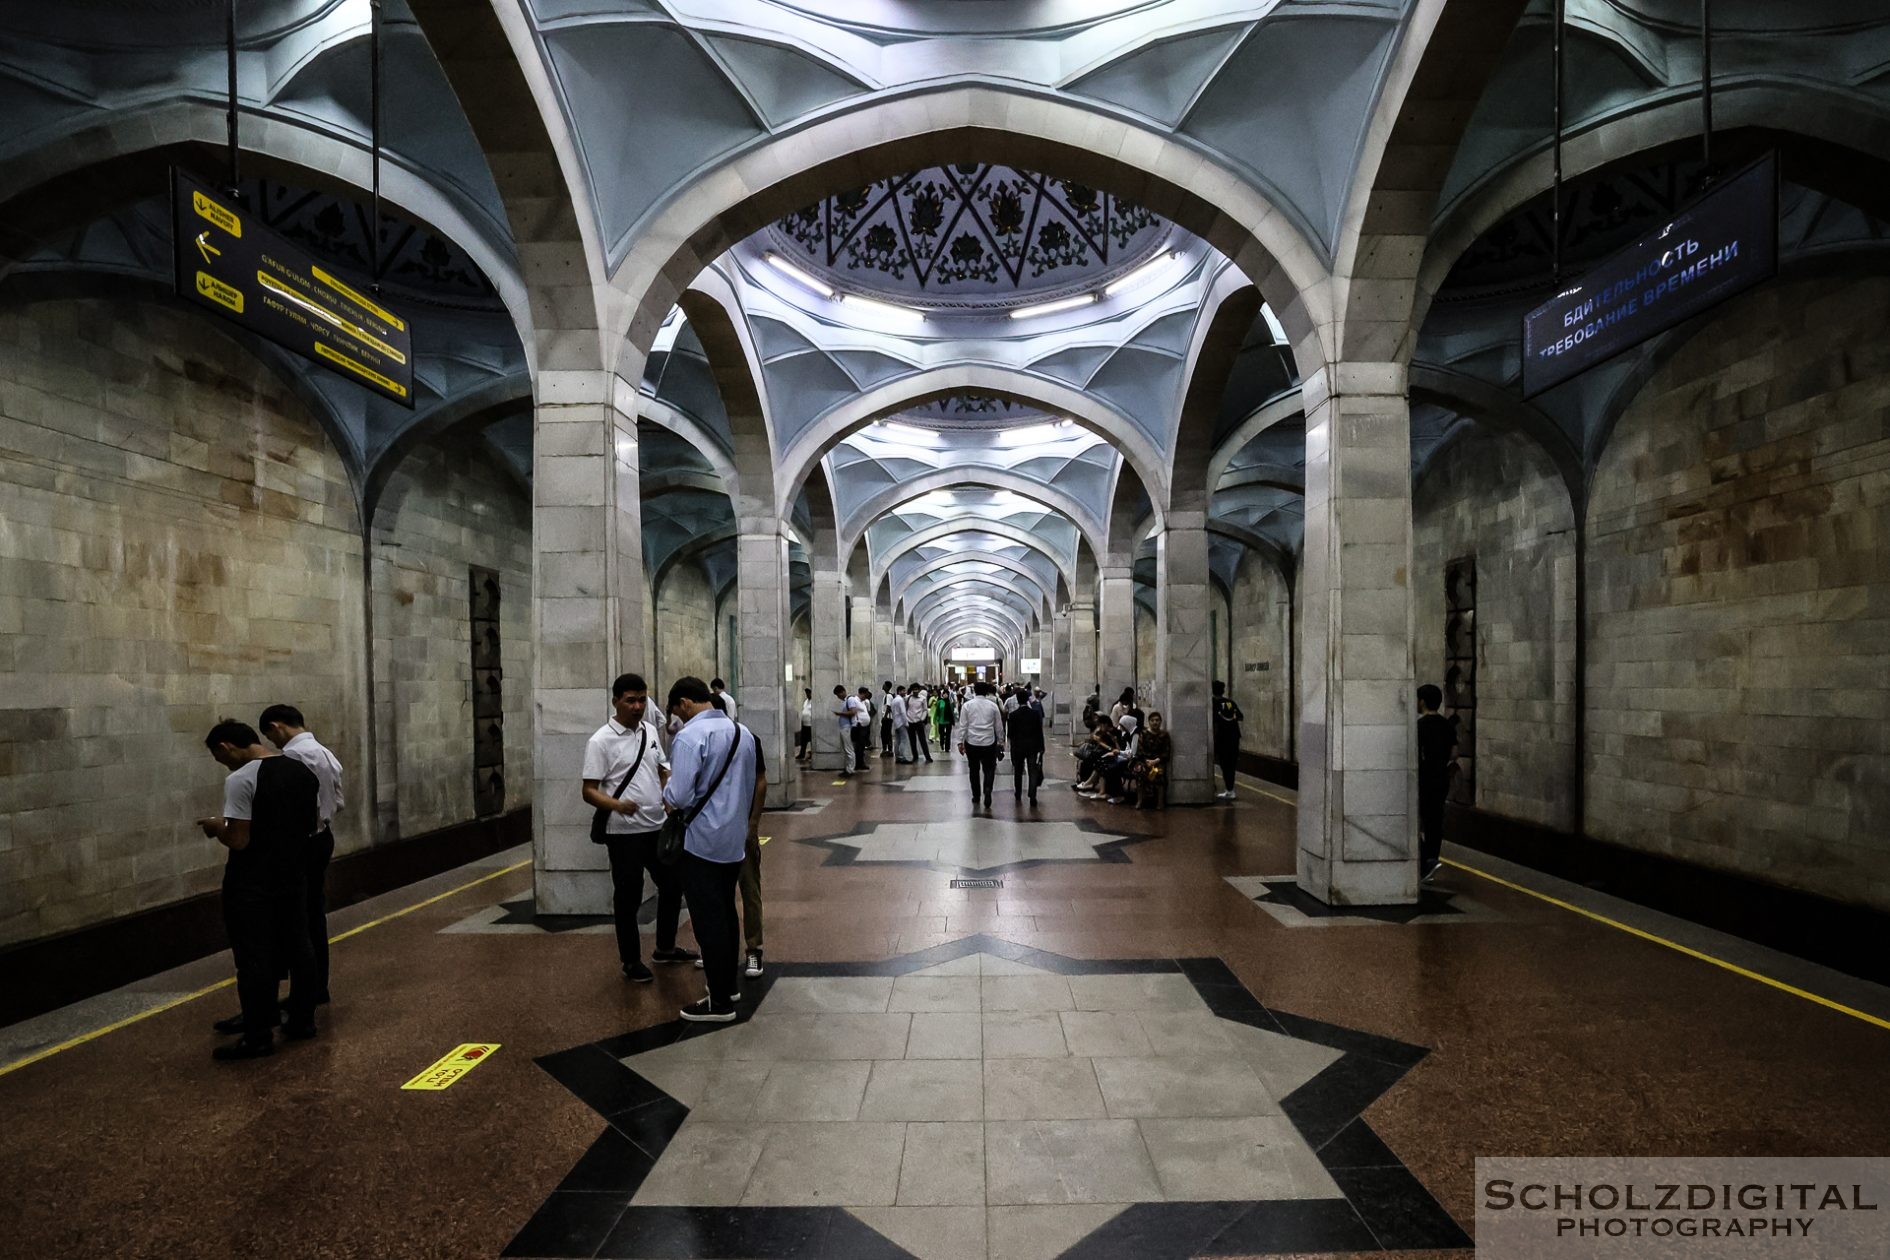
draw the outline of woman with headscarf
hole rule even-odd
[[[1133,760],[1138,754],[1140,738],[1137,717],[1126,713],[1120,721],[1121,743],[1119,750],[1105,757],[1099,767],[1103,782],[1099,795],[1108,799],[1113,803],[1122,803],[1125,779]]]
[[[1135,758],[1130,767],[1128,777],[1128,792],[1137,808],[1151,808],[1158,799],[1165,801],[1165,786],[1168,761],[1172,751],[1172,742],[1160,711],[1149,712],[1147,729],[1141,733]]]

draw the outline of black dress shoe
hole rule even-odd
[[[237,1061],[265,1057],[273,1054],[275,1049],[272,1041],[251,1041],[245,1040],[217,1047],[213,1051],[213,1059],[220,1061]]]
[[[217,1032],[223,1034],[241,1034],[246,1027],[243,1015],[239,1013],[215,1022],[212,1028]],[[287,1017],[278,1009],[278,1022]]]
[[[318,1031],[317,1027],[312,1018],[308,1022],[299,1024],[295,1023],[287,1023],[284,1028],[284,1034],[287,1038],[295,1040],[306,1040],[314,1038]]]
[[[651,961],[665,963],[677,963],[697,961],[700,957],[699,952],[681,947],[654,950],[651,955]]]
[[[644,964],[639,962],[623,964],[622,970],[624,977],[631,981],[639,983],[651,983],[654,978],[654,973]]]

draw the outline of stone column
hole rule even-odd
[[[1306,518],[1303,575],[1297,874],[1302,888],[1330,904],[1396,904],[1416,901],[1415,736],[1413,723],[1412,600],[1408,582],[1412,553],[1409,416],[1404,368],[1393,364],[1340,364],[1314,374],[1301,386],[1306,408]]]
[[[892,678],[896,687],[909,681],[906,674],[909,670],[911,654],[910,633],[903,621],[893,625],[892,636]]]
[[[785,707],[785,669],[790,638],[788,540],[771,521],[743,520],[737,540],[738,639],[741,667],[736,699],[739,719],[761,742],[768,771],[767,806],[773,809],[792,803],[793,789]]]
[[[1070,610],[1065,606],[1054,614],[1051,632],[1048,636],[1051,656],[1051,669],[1048,689],[1051,693],[1052,709],[1046,716],[1052,731],[1066,730],[1070,721],[1072,681],[1071,677]]]
[[[874,614],[874,675],[866,682],[873,690],[876,711],[879,706],[882,682],[893,680],[896,686],[893,625],[889,611],[876,608]],[[881,715],[875,712],[876,722]],[[873,737],[877,742],[877,731]]]
[[[1134,584],[1131,565],[1125,560],[1104,567],[1100,574],[1098,677],[1101,687],[1101,699],[1105,708],[1126,688],[1135,686],[1136,679]]]
[[[851,628],[848,657],[848,676],[844,681],[850,694],[855,693],[860,685],[876,688],[879,677],[874,674],[874,623],[873,602],[870,596],[856,593],[851,596]]]
[[[553,914],[608,913],[612,892],[606,853],[588,840],[592,809],[582,801],[577,784],[587,738],[610,716],[608,686],[617,673],[648,670],[635,393],[608,371],[540,371],[535,382],[533,512],[536,630],[534,661],[534,881],[536,910]]]
[[[1157,540],[1157,701],[1172,736],[1173,751],[1169,761],[1168,798],[1174,804],[1199,804],[1213,797],[1210,692],[1212,661],[1208,543],[1203,513],[1173,513]]]
[[[1096,609],[1093,603],[1080,596],[1072,602],[1068,611],[1071,668],[1069,720],[1072,743],[1080,743],[1087,733],[1083,730],[1082,712],[1085,701],[1097,682],[1098,677]]]
[[[833,687],[847,684],[844,636],[847,599],[843,577],[829,539],[815,539],[810,610],[811,674],[805,686],[813,691],[812,719],[813,769],[834,772],[845,768],[845,755],[841,742],[841,734],[831,714],[834,702]],[[797,714],[801,698],[798,691],[790,697],[792,712]]]

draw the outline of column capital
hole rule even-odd
[[[1301,385],[1302,406],[1307,413],[1334,396],[1381,396],[1403,398],[1408,395],[1408,366],[1400,363],[1341,362],[1324,364],[1303,378]]]

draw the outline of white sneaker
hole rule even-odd
[[[759,978],[763,973],[762,954],[758,951],[751,951],[747,954],[744,975],[749,978]]]
[[[1236,799],[1236,793],[1233,791],[1223,791],[1218,793],[1216,799],[1223,800],[1231,800]]]

